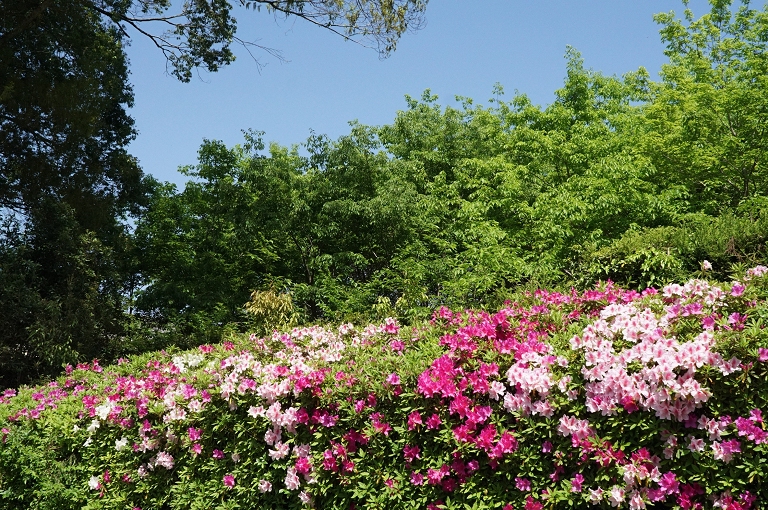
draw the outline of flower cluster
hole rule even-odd
[[[47,444],[41,451],[79,457],[87,465],[77,497],[103,508],[140,508],[150,500],[175,508],[214,505],[229,499],[241,506],[401,507],[408,502],[423,508],[442,508],[448,500],[472,507],[480,490],[488,507],[537,509],[587,504],[636,510],[661,504],[683,509],[716,508],[746,510],[768,499],[762,459],[768,452],[768,430],[764,421],[768,352],[768,337],[757,318],[768,315],[766,269],[758,266],[728,287],[697,280],[639,293],[608,284],[582,293],[533,292],[495,312],[436,310],[429,324],[408,330],[393,319],[359,329],[347,323],[334,330],[314,326],[261,338],[253,336],[172,355],[163,353],[102,368],[97,361],[68,368],[64,378],[41,387],[5,391],[0,397],[2,447],[14,452],[0,459],[22,458],[32,436]],[[66,433],[43,438],[46,428],[35,425],[48,419]],[[0,463],[0,479],[11,480],[10,466]]]

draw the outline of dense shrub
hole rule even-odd
[[[359,330],[346,323],[336,331],[313,326],[262,338],[245,336],[183,352],[159,352],[102,368],[97,361],[68,368],[66,376],[44,386],[6,391],[1,398],[0,505],[4,508],[66,509],[71,508],[159,509],[260,508],[462,508],[533,509],[595,506],[603,508],[768,508],[765,418],[768,396],[767,269],[758,265],[739,280],[720,286],[700,279],[640,293],[605,284],[584,293],[532,292],[496,312],[436,310],[429,324],[405,330],[392,319]]]

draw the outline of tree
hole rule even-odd
[[[100,15],[76,2],[10,0],[4,3],[0,24],[0,213],[4,227],[0,240],[0,301],[3,306],[3,334],[0,340],[2,385],[14,385],[57,372],[63,363],[109,355],[123,323],[123,296],[128,281],[126,268],[129,243],[123,218],[139,209],[143,193],[142,171],[124,149],[134,135],[133,122],[125,110],[133,103],[127,79],[127,68],[120,32],[103,24]]]
[[[206,141],[199,150],[199,165],[182,169],[183,173],[193,178],[179,193],[173,184],[157,185],[147,211],[138,221],[136,232],[137,242],[142,253],[141,270],[146,288],[139,295],[136,306],[156,324],[176,324],[186,334],[208,330],[215,331],[218,326],[243,319],[243,306],[254,289],[260,286],[269,274],[276,272],[272,266],[277,259],[271,241],[266,235],[258,205],[263,190],[256,189],[253,182],[254,170],[260,162],[249,162],[243,148],[228,149],[222,143]]]
[[[0,218],[4,227],[0,241],[0,303],[4,304],[0,346],[2,373],[9,374],[0,385],[18,384],[36,376],[52,375],[65,362],[73,362],[88,356],[112,356],[116,339],[124,334],[127,323],[125,312],[138,281],[135,251],[131,243],[129,221],[141,213],[150,184],[125,148],[136,134],[127,111],[133,100],[124,48],[133,33],[149,37],[166,57],[175,77],[186,82],[198,66],[214,72],[235,59],[229,46],[234,42],[254,46],[236,37],[236,21],[226,0],[187,0],[173,13],[170,0],[83,0],[63,3],[52,0],[5,0],[0,25]],[[241,1],[241,8],[257,10],[263,8],[277,16],[299,17],[362,44],[374,44],[384,56],[393,50],[401,33],[418,27],[427,0],[398,0],[383,3],[373,0],[339,2],[286,0],[280,1]],[[162,201],[164,191],[160,189],[157,201]]]
[[[687,8],[682,19],[677,18],[673,12],[656,15],[669,60],[662,68],[662,81],[650,87],[647,105],[644,109],[644,136],[639,140],[640,146],[650,157],[668,184],[682,184],[686,187],[692,207],[715,215],[760,195],[765,196],[768,183],[768,38],[768,8],[757,10],[750,8],[747,1],[736,10],[731,0],[711,0],[711,11],[697,19]]]

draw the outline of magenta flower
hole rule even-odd
[[[528,496],[526,500],[525,506],[525,510],[543,510],[544,506],[542,503],[535,500],[530,496]]]
[[[353,461],[349,460],[343,460],[341,464],[341,469],[343,473],[350,474],[354,472],[355,465]]]
[[[311,463],[307,457],[301,457],[296,460],[295,467],[296,472],[300,474],[304,474],[309,473],[312,469]]]
[[[527,492],[531,490],[531,482],[527,479],[518,477],[516,478],[515,479],[515,485],[517,489],[523,492]]]
[[[581,492],[582,490],[582,485],[584,481],[584,476],[579,473],[574,476],[574,477],[571,481],[571,492]]]
[[[679,483],[676,479],[676,475],[672,472],[668,472],[663,475],[659,481],[659,485],[661,490],[666,494],[679,494]]]
[[[212,453],[212,457],[216,459],[223,459],[225,455],[224,456],[224,452],[218,449],[214,449]]]
[[[390,425],[381,419],[385,417],[380,413],[373,413],[371,416],[371,420],[374,430],[387,436],[392,429]]]
[[[421,414],[417,411],[412,411],[408,417],[408,431],[415,429],[417,425],[422,425],[423,423]],[[766,351],[768,357],[768,348]]]
[[[758,359],[760,362],[764,362],[768,361],[768,349],[766,348],[758,348]]]
[[[234,487],[235,485],[235,479],[233,475],[229,474],[223,476],[223,483],[226,487],[230,489]]]
[[[428,429],[435,429],[439,428],[442,422],[442,421],[438,414],[434,413],[427,419],[426,425]]]
[[[193,442],[198,441],[201,437],[201,429],[197,429],[191,426],[188,430],[188,435],[189,439]]]
[[[404,457],[408,462],[413,462],[415,459],[420,458],[420,448],[417,446],[405,445],[403,449]]]
[[[444,476],[442,470],[430,468],[427,473],[427,480],[430,485],[436,485],[440,483]]]

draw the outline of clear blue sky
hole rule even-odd
[[[348,132],[348,122],[355,119],[370,126],[391,123],[397,111],[405,108],[404,95],[420,96],[427,87],[439,96],[441,105],[452,104],[456,95],[474,98],[475,103],[486,104],[495,83],[501,83],[510,98],[515,90],[526,94],[538,105],[550,104],[565,75],[565,51],[568,44],[581,51],[586,67],[608,74],[620,75],[643,66],[655,76],[665,59],[653,13],[673,11],[683,13],[680,0],[432,0],[427,7],[425,28],[403,36],[396,52],[383,61],[374,50],[366,49],[299,20],[277,21],[270,14],[237,9],[239,36],[282,51],[286,64],[266,54],[258,54],[264,66],[261,71],[242,48],[236,47],[237,61],[216,73],[201,73],[188,84],[181,83],[166,73],[163,55],[138,35],[128,50],[136,105],[131,111],[139,134],[128,150],[139,159],[144,171],[160,179],[180,183],[187,179],[177,172],[177,166],[196,163],[196,153],[203,139],[223,140],[228,146],[242,142],[241,129],[265,130],[265,141],[288,146],[304,142],[312,130],[335,138]],[[690,2],[696,16],[706,13],[707,4],[702,0]]]

